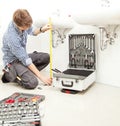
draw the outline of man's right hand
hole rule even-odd
[[[48,77],[45,76],[41,74],[41,73],[36,67],[33,63],[29,65],[28,68],[41,80],[44,84],[51,85],[52,83],[52,78]]]
[[[38,77],[43,83],[50,86],[52,83],[52,78],[41,75],[39,76],[41,77]]]

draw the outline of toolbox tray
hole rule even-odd
[[[68,69],[62,72],[65,74],[74,75],[85,76],[86,77],[90,75],[93,71],[80,70],[72,69]]]
[[[28,102],[27,103],[31,102],[35,102],[39,103],[45,99],[45,96],[43,95],[32,94],[26,93],[22,93],[16,92],[14,93],[10,96],[6,98],[4,98],[4,99],[0,101],[0,104],[7,104],[5,105],[9,104],[7,105],[12,104],[12,103],[9,102],[9,99],[14,100],[13,104],[14,104],[22,102],[20,103],[24,102]]]
[[[0,101],[0,125],[5,126],[3,125],[8,126],[19,126],[17,125],[24,126],[41,126],[41,122],[40,119],[41,121],[40,110],[39,112],[40,108],[39,103],[40,103],[45,100],[45,96],[43,95],[34,94],[22,93],[16,92],[14,93],[10,96]],[[36,123],[38,124],[33,124]]]
[[[76,69],[68,69],[60,73],[53,73],[53,76],[58,80],[60,78],[73,79],[79,80],[83,80],[95,71],[78,70]]]

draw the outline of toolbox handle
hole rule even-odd
[[[67,84],[66,82],[66,84],[62,81],[61,80],[62,86],[68,87],[72,87],[73,85],[73,81],[71,81],[71,84]]]

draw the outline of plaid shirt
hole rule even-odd
[[[3,56],[3,62],[5,67],[7,64],[12,62],[13,61],[18,59],[20,61],[26,66],[30,65],[32,62],[31,58],[28,55],[26,51],[26,46],[28,33],[30,35],[34,35],[33,32],[33,27],[29,28],[29,29],[22,32],[20,31],[19,30],[16,26],[13,21],[9,24],[8,28],[3,37],[3,45],[2,50],[4,55]]]

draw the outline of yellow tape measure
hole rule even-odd
[[[49,31],[50,31],[50,78],[52,78],[52,25],[51,18],[49,18],[49,22],[50,26],[51,27]]]

